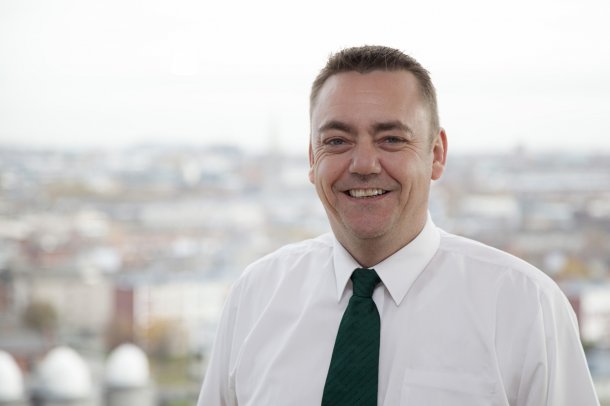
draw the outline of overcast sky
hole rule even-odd
[[[431,73],[438,91],[442,126],[446,127],[451,151],[509,150],[518,145],[537,151],[565,150],[610,151],[610,3],[606,0],[491,0],[307,1],[102,0],[0,0],[0,145],[20,145],[66,147],[120,147],[136,143],[191,144],[228,143],[259,151],[273,146],[289,152],[306,151],[308,131],[307,101],[310,83],[330,53],[343,47],[364,44],[382,44],[396,47],[416,57]]]

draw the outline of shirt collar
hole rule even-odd
[[[426,224],[418,236],[408,244],[392,255],[373,267],[376,271],[395,303],[399,305],[414,282],[435,254],[440,244],[440,234],[428,213]],[[348,282],[354,269],[361,267],[343,246],[333,236],[333,260],[337,291],[337,300],[341,300]]]

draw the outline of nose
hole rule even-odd
[[[366,175],[377,174],[381,172],[381,165],[379,161],[378,151],[377,150],[372,142],[360,142],[352,149],[352,155],[349,169],[351,173],[359,175]]]

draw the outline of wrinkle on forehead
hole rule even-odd
[[[405,71],[374,71],[369,73],[363,74],[356,72],[344,72],[331,76],[321,88],[311,118],[311,136],[317,135],[332,123],[336,129],[354,132],[355,127],[372,132],[379,131],[384,127],[389,130],[391,125],[395,125],[408,134],[414,137],[416,128],[426,129],[426,136],[429,128],[429,110],[422,100],[417,79],[412,73]],[[351,112],[360,110],[361,114],[354,116]]]

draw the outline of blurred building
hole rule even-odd
[[[11,355],[4,351],[0,351],[0,406],[20,406],[26,404],[26,393],[24,387],[24,382],[22,373],[19,367]]]
[[[112,151],[49,151],[0,148],[0,349],[11,354],[27,382],[34,379],[37,364],[82,365],[73,354],[60,356],[58,361],[47,361],[51,349],[69,344],[90,371],[93,402],[107,396],[120,404],[130,401],[139,389],[119,385],[104,373],[107,352],[128,341],[140,346],[153,362],[150,374],[159,373],[163,362],[189,360],[178,367],[188,372],[177,390],[159,385],[156,400],[193,401],[212,344],[222,305],[230,286],[248,263],[284,244],[330,231],[325,213],[307,177],[309,166],[306,156],[284,156],[276,150],[250,154],[231,146],[191,147],[150,145]],[[506,154],[450,155],[446,173],[432,187],[430,208],[434,221],[443,229],[470,237],[512,253],[534,264],[560,283],[576,311],[596,382],[606,382],[605,355],[610,344],[609,300],[610,255],[610,157],[602,155],[534,154],[518,150]],[[107,368],[138,362],[137,349],[122,355],[110,355]],[[38,394],[53,403],[54,380],[43,375]],[[8,388],[0,386],[0,397]],[[89,402],[75,398],[68,402]]]
[[[140,348],[132,344],[124,343],[113,350],[107,359],[104,377],[104,404],[108,406],[130,406],[134,405],[143,406],[152,406],[156,404],[154,390],[150,377],[150,371],[147,357]]]
[[[32,387],[32,400],[33,406],[91,406],[95,405],[93,383],[90,369],[81,356],[69,347],[57,347],[49,352],[37,368],[34,383]]]
[[[178,275],[149,273],[143,273],[135,275],[126,275],[118,280],[115,289],[115,300],[114,323],[127,331],[127,335],[151,352],[158,354],[181,356],[192,353],[208,353],[212,344],[220,312],[229,289],[230,282],[224,281],[211,281],[204,278],[199,274],[182,274]]]

